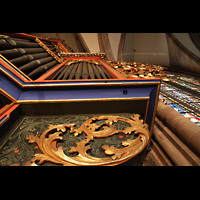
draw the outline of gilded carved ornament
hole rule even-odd
[[[46,46],[42,41],[37,38],[35,40],[42,48],[46,50],[48,54],[49,54],[56,60],[60,63],[63,63],[61,62],[65,61],[65,59],[61,57],[62,58],[60,58]]]
[[[148,125],[143,123],[143,120],[139,119],[140,115],[136,114],[130,119],[118,116],[101,116],[90,118],[83,123],[78,129],[75,129],[75,124],[69,124],[49,125],[48,129],[43,132],[40,137],[38,135],[34,136],[33,134],[28,135],[27,139],[29,143],[36,143],[39,147],[43,154],[35,154],[33,158],[29,162],[25,163],[25,166],[37,166],[36,161],[39,161],[39,165],[45,162],[50,162],[58,164],[62,164],[64,166],[97,166],[116,165],[124,162],[135,156],[144,150],[149,140],[149,134]],[[123,141],[121,143],[124,148],[116,148],[115,146],[103,145],[102,148],[106,155],[112,155],[112,157],[106,158],[99,158],[91,156],[86,152],[91,149],[90,145],[86,145],[95,138],[104,138],[119,133],[128,134],[132,134],[132,133],[140,135],[136,139]],[[70,133],[74,134],[75,137],[84,132],[87,135],[85,139],[75,143],[77,145],[74,147],[70,147],[69,153],[77,152],[79,154],[75,157],[70,157],[65,154],[62,146],[57,147],[57,142],[63,139],[62,134],[66,132],[66,129],[70,129]],[[117,130],[112,124],[118,122],[116,121],[121,120],[131,125],[123,130]],[[99,125],[98,126],[95,122],[99,120],[107,120]],[[99,130],[101,128],[104,130]]]

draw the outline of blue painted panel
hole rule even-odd
[[[1,64],[0,63],[0,68],[1,68],[14,78],[16,80],[22,84],[25,84],[25,82],[19,78],[19,77],[14,74],[9,70]],[[24,75],[20,73],[24,78],[26,77]],[[10,67],[12,66],[10,65],[9,64],[10,68],[12,68],[14,67]],[[26,78],[26,80],[27,80],[27,79]]]
[[[0,72],[0,73],[0,88],[1,88],[9,94],[16,99],[18,99],[21,93],[21,88],[8,77],[1,73],[3,72]]]
[[[0,118],[0,124],[9,116],[5,115],[1,120]]]
[[[31,83],[31,82],[24,83],[24,85],[45,85],[43,86],[50,84],[57,84],[55,85],[64,84],[81,84],[96,83],[106,83],[104,82],[109,83],[128,83],[147,82],[145,83],[154,82],[161,82],[158,80],[147,80],[149,81],[145,80],[128,80],[130,79],[125,80],[109,79],[111,80],[102,81],[104,80],[88,81],[68,81],[64,82],[66,81],[61,82],[57,81],[51,82],[40,82],[34,83],[36,82]]]
[[[22,88],[19,86],[12,80],[4,74],[5,73],[0,72],[0,87],[13,97],[18,100],[57,100],[62,99],[60,100],[67,99],[90,99],[113,98],[119,98],[142,97],[150,97],[146,123],[149,125],[149,130],[151,129],[151,125],[155,106],[155,103],[158,86],[156,85],[147,85],[117,86],[106,86],[105,81],[99,80],[89,82],[89,81],[62,82],[53,82],[58,85],[61,84],[77,84],[100,83],[105,83],[105,86],[85,86],[67,87],[69,86],[63,87],[53,87],[31,88]],[[0,67],[14,78],[19,82],[24,85],[41,85],[52,84],[52,82],[46,82],[32,83],[28,82],[26,83],[11,72],[2,65],[0,63]],[[158,80],[119,80],[107,80],[106,83],[127,83],[146,82],[147,84],[150,82],[161,82]]]
[[[62,88],[49,88],[48,90],[45,88],[41,88],[38,90],[26,90],[22,91],[22,93],[19,99],[20,100],[43,100],[64,99],[79,99],[98,98],[119,98],[140,97],[149,97],[151,92],[155,87],[156,86],[147,86],[143,87],[135,86],[128,87],[124,86],[124,87],[119,86],[107,87],[109,86],[103,87],[86,87],[82,86],[84,87],[74,88]],[[124,94],[125,89],[129,93],[125,94],[127,93]]]
[[[155,103],[156,99],[157,92],[158,88],[158,87],[159,86],[155,87],[152,91],[150,95],[149,105],[147,115],[146,122],[149,126],[149,130],[151,130],[152,121],[153,117],[154,109],[156,105]]]

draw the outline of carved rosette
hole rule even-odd
[[[33,134],[28,135],[27,139],[29,143],[37,143],[39,147],[43,154],[35,154],[33,158],[29,162],[25,163],[25,166],[37,166],[36,161],[39,161],[39,165],[45,162],[51,162],[65,166],[96,166],[117,165],[122,163],[128,160],[137,155],[144,150],[149,140],[149,134],[148,125],[143,123],[143,120],[139,119],[140,115],[136,114],[130,119],[118,116],[100,116],[91,118],[86,121],[77,129],[74,128],[75,124],[71,124],[49,125],[49,128],[42,133],[40,137],[38,135],[34,136]],[[106,158],[99,158],[91,156],[86,152],[91,148],[88,144],[95,138],[103,138],[111,136],[118,133],[128,134],[132,134],[133,132],[139,136],[136,139],[123,141],[120,143],[125,147],[120,149],[113,146],[103,145],[102,148],[106,155],[112,155],[112,157]],[[70,157],[65,154],[62,145],[57,148],[56,143],[64,138],[61,135],[67,130],[65,129],[70,129],[70,133],[74,134],[75,137],[84,132],[87,135],[85,139],[75,143],[77,147],[70,147],[69,153],[73,153],[77,152],[79,154],[75,157]],[[123,130],[116,130],[115,126],[111,124],[116,123],[120,120],[130,124],[130,127],[128,127]],[[95,122],[99,120],[106,120],[105,122],[98,125]]]

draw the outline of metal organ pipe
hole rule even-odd
[[[64,80],[68,77],[72,70],[74,66],[74,63],[70,65],[70,66],[65,73],[62,79]]]
[[[80,63],[75,63],[75,64],[69,76],[69,79],[73,79],[74,77],[79,64]]]
[[[96,65],[92,63],[91,65],[95,74],[98,79],[101,79],[101,76],[98,70]]]
[[[20,38],[18,38],[3,36],[0,40],[0,53],[7,58],[7,59],[31,78],[34,80],[40,76],[45,73],[54,66],[58,64],[58,63],[52,55],[49,55],[49,52],[46,52],[45,48],[42,47],[40,43],[38,45],[37,41]],[[112,78],[103,67],[95,62],[94,64],[92,60],[75,60],[70,64],[66,66],[62,66],[61,68],[56,71],[51,79],[53,80],[80,79],[108,79],[106,78],[112,79]],[[43,43],[52,51],[56,54],[56,48],[49,42],[45,41]]]
[[[83,65],[83,64],[84,63],[80,62],[77,70],[75,74],[75,79],[80,79],[82,71]]]
[[[91,79],[95,79],[95,75],[94,72],[90,63],[88,63],[88,67],[89,75]]]
[[[10,60],[10,62],[11,62],[17,66],[19,65],[21,66],[22,64],[26,64],[26,63],[36,59],[47,57],[50,55],[47,53],[37,53],[39,54],[34,54],[30,55],[32,54],[24,55],[23,56]]]
[[[57,78],[57,80],[61,80],[63,76],[70,66],[65,66],[65,69],[64,67],[62,71]]]
[[[20,67],[18,68],[23,71],[24,71],[32,69],[34,69],[39,66],[48,62],[52,61],[53,59],[53,57],[49,57],[51,56],[37,60],[32,61],[28,63],[27,64]]]
[[[107,78],[102,70],[100,65],[96,65],[96,67],[100,74],[103,78],[103,79],[107,79]]]
[[[85,62],[83,62],[82,78],[84,79],[88,79],[89,73],[88,75],[88,70],[87,63]]]
[[[35,76],[37,76],[45,72],[50,68],[57,64],[57,61],[53,60],[55,61],[50,62],[47,64],[41,66],[35,69],[35,70],[28,74],[29,77],[31,78]]]
[[[14,38],[4,36],[6,37],[0,38],[0,53],[19,69],[29,76],[33,77],[37,77],[38,75],[42,75],[42,73],[46,73],[46,71],[55,65],[59,63],[58,62],[54,60],[54,58],[47,53],[45,49],[40,46],[36,41],[19,38]],[[48,42],[44,42],[47,47],[52,51],[53,51],[55,54],[56,50],[53,45]],[[36,68],[40,68],[38,69],[36,71]]]

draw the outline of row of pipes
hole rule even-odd
[[[154,127],[153,132],[153,139],[158,143],[161,148],[172,162],[175,166],[200,166],[200,127],[195,124],[191,121],[169,106],[164,104],[162,101],[158,101],[157,112],[157,116]]]

